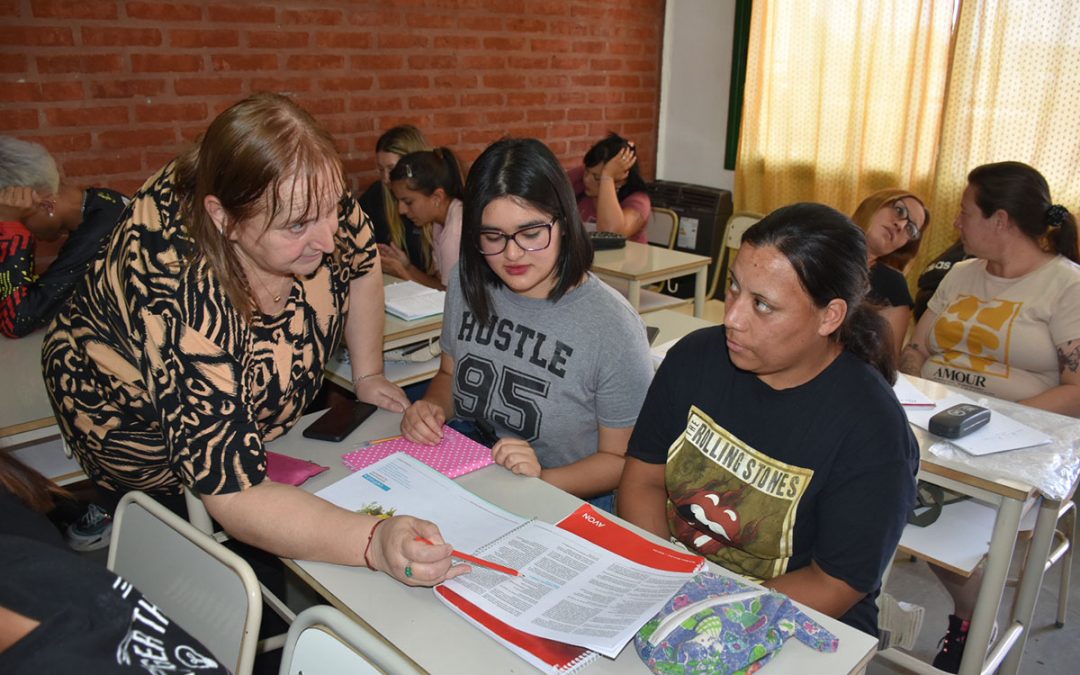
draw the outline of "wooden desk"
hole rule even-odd
[[[405,587],[386,575],[359,568],[301,561],[285,562],[332,604],[373,629],[427,671],[436,674],[497,673],[531,673],[536,671],[442,604],[430,589]],[[553,523],[572,512],[582,501],[537,479],[517,476],[495,465],[457,479],[462,485],[490,501],[523,515],[534,516]],[[768,667],[770,673],[829,674],[860,672],[868,663],[876,647],[875,639],[808,609],[815,618],[840,637],[840,648],[836,654],[820,654],[793,640],[785,645],[780,655]],[[270,450],[316,461],[332,468],[304,484],[303,489],[315,492],[348,474],[339,457],[365,439],[383,437],[397,433],[400,415],[379,410],[343,443],[326,443],[303,438],[299,433],[309,420],[303,420],[292,432],[268,445]],[[591,674],[647,674],[649,672],[629,644],[615,660],[599,659],[585,671]]]
[[[1030,627],[1035,604],[1043,581],[1044,566],[1050,547],[1061,501],[1043,497],[1034,485],[1013,477],[1007,477],[979,466],[980,462],[962,463],[930,454],[930,447],[944,440],[913,426],[921,451],[919,478],[952,491],[972,496],[995,505],[997,509],[986,565],[959,672],[963,675],[994,671],[1000,665],[1000,673],[1017,673]],[[1025,502],[1029,498],[1038,500],[1038,513],[1033,538],[1027,553],[1026,571],[1015,598],[1010,623],[1002,627],[994,650],[987,654],[993,624],[997,616],[1011,561],[1019,524]],[[1024,418],[1025,422],[1056,438],[1055,449],[1068,459],[1069,482],[1075,486],[1077,479],[1077,458],[1080,453],[1080,444],[1065,437],[1061,430],[1076,430],[1076,420],[998,399],[986,399],[986,406],[1005,415]],[[882,658],[919,673],[939,673],[931,666],[895,648],[879,652]],[[952,393],[962,393],[974,399],[974,394],[913,376],[908,378],[931,399],[939,400]]]
[[[669,341],[681,338],[690,333],[703,328],[716,326],[716,324],[707,320],[689,316],[672,310],[661,310],[641,315],[646,326],[659,328],[659,332],[652,346],[660,345]]]
[[[703,316],[706,291],[708,266],[710,262],[709,257],[628,241],[625,248],[596,251],[592,271],[596,274],[607,279],[622,280],[628,284],[627,296],[631,306],[640,311],[642,306],[641,288],[643,284],[649,284],[695,273],[694,317]]]

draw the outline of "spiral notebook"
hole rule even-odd
[[[403,452],[417,459],[450,478],[455,478],[492,464],[492,454],[489,448],[474,441],[446,425],[443,426],[443,439],[438,444],[431,446],[413,442],[402,437],[372,445],[361,447],[343,455],[343,463],[353,471],[358,471],[396,452]]]

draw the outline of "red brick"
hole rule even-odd
[[[181,96],[218,95],[227,95],[236,96],[242,93],[243,80],[236,78],[206,77],[208,78],[190,78],[174,80],[174,91]]]
[[[510,55],[507,61],[509,68],[516,69],[541,69],[546,68],[549,64],[549,57],[545,56],[518,56]]]
[[[642,79],[636,75],[625,75],[613,74],[608,76],[608,84],[613,87],[623,89],[636,88],[643,85]]]
[[[372,8],[361,8],[357,9],[351,8],[346,15],[347,22],[352,25],[362,26],[368,28],[376,28],[383,29],[401,25],[401,20],[402,14],[400,10],[388,9],[383,10]]]
[[[478,85],[478,79],[475,75],[461,74],[444,74],[432,76],[432,86],[439,88],[451,88],[459,90],[470,90],[475,89]]]
[[[573,50],[575,53],[596,54],[603,53],[605,46],[605,42],[599,41],[575,41],[573,45]]]
[[[280,23],[284,24],[313,25],[340,25],[343,21],[343,12],[339,10],[319,9],[306,9],[304,10],[282,10],[281,14]]]
[[[87,54],[83,55],[37,56],[38,73],[76,73],[80,74],[102,72],[112,72],[121,71],[123,67],[122,56],[115,54]]]
[[[28,109],[18,110],[6,109],[3,115],[0,115],[0,129],[7,130],[37,129],[39,125],[38,120],[38,111],[35,109]]]
[[[0,45],[9,46],[69,46],[75,44],[70,28],[21,25],[23,26],[8,26],[0,27]],[[8,59],[6,53],[3,58]]]
[[[587,108],[575,108],[567,111],[567,119],[573,121],[597,121],[602,119],[602,109],[595,107],[589,107]]]
[[[28,68],[28,60],[24,55],[14,54],[4,54],[0,61],[0,72],[11,73],[25,73]]]
[[[623,64],[622,60],[617,58],[593,58],[590,62],[590,70],[594,71],[599,70],[617,71],[620,70]]]
[[[443,35],[434,37],[433,45],[433,49],[459,50],[473,50],[481,48],[482,44],[482,40],[477,36],[465,35]]]
[[[283,49],[308,47],[308,32],[262,31],[247,31],[248,46],[258,48],[266,48]]]
[[[524,78],[517,74],[508,73],[504,74],[489,74],[483,76],[483,86],[499,89],[519,89],[525,86]]]
[[[506,20],[505,25],[507,30],[515,32],[538,33],[544,32],[547,27],[547,22],[541,19],[523,18],[512,18]]]
[[[257,71],[268,70],[278,70],[278,55],[270,53],[263,54],[241,53],[239,54],[220,54],[211,56],[211,66],[214,71],[242,71],[253,70]]]
[[[68,177],[97,176],[138,172],[144,169],[138,153],[129,152],[122,154],[114,154],[107,156],[99,153],[93,157],[73,159],[62,160],[63,174]]]
[[[410,13],[405,15],[405,22],[408,27],[414,29],[456,29],[457,21],[455,17],[448,15],[438,15],[426,13]]]
[[[504,105],[505,99],[503,95],[499,93],[463,93],[461,96],[461,106],[474,108],[481,107],[494,107]]]
[[[160,151],[148,150],[144,155],[144,167],[149,171],[156,171],[174,159],[178,154],[175,150],[162,152]]]
[[[623,94],[621,91],[616,91],[611,90],[607,91],[595,91],[589,93],[588,103],[598,105],[608,105],[621,103]]]
[[[286,64],[286,68],[290,70],[326,70],[343,68],[345,64],[345,60],[343,56],[332,54],[305,54],[301,55],[290,55],[287,59]]]
[[[256,6],[244,3],[240,6],[234,7],[230,6],[212,5],[208,6],[208,18],[212,21],[246,23],[274,23],[276,19],[276,9],[272,6]]]
[[[508,51],[514,51],[522,49],[522,41],[511,37],[486,37],[483,41],[483,47],[485,50]]]
[[[553,104],[565,105],[570,104],[585,104],[587,101],[587,93],[579,89],[571,89],[567,87],[562,87],[557,91],[549,92],[549,102]]]
[[[77,80],[75,81],[50,81],[41,83],[41,100],[46,101],[63,101],[82,100],[85,98],[82,81]]]
[[[364,75],[360,76],[351,76],[323,79],[319,80],[320,89],[324,91],[359,91],[371,89],[374,81],[373,76]]]
[[[207,118],[207,108],[205,103],[183,103],[179,104],[163,103],[155,104],[140,104],[135,106],[135,117],[138,122],[169,122],[202,120]]]
[[[235,30],[193,30],[184,29],[180,30],[170,30],[169,39],[171,47],[186,48],[227,47],[234,47],[239,45],[239,33]]]
[[[350,67],[354,70],[362,70],[370,72],[400,70],[404,65],[404,56],[398,54],[350,55]]]
[[[124,194],[131,195],[138,191],[146,181],[135,178],[127,178],[125,179],[110,179],[108,186]],[[161,165],[163,167],[164,161]]]
[[[128,98],[136,96],[155,96],[161,94],[165,89],[164,81],[159,79],[149,80],[118,80],[96,81],[90,83],[92,98]]]
[[[443,94],[439,95],[426,95],[409,97],[407,102],[410,109],[443,109],[453,107],[457,104],[456,96],[452,94]]]
[[[568,56],[560,54],[557,54],[551,57],[551,62],[552,68],[563,70],[572,70],[576,71],[584,69],[587,64],[587,58],[581,57]]]
[[[565,15],[569,13],[570,4],[564,0],[532,0],[525,3],[524,14],[532,16],[548,16]]]
[[[91,135],[88,133],[73,133],[71,134],[52,134],[43,136],[25,137],[25,140],[33,141],[42,145],[51,153],[56,154],[90,149],[91,145]]]
[[[547,94],[543,92],[527,91],[529,92],[511,92],[507,94],[507,105],[511,107],[528,107],[542,105],[547,102]]]
[[[548,38],[536,38],[529,41],[529,47],[533,52],[552,53],[558,55],[567,53],[571,50],[573,42],[569,40]]]
[[[178,129],[181,140],[189,143],[197,141],[206,132],[206,124],[193,127],[181,127]]]
[[[41,88],[39,82],[11,82],[2,84],[4,102],[28,102],[39,101],[41,97]]]
[[[263,77],[252,79],[250,85],[251,91],[256,92],[264,91],[275,92],[305,92],[310,90],[311,86],[311,82],[310,78],[293,77]]]
[[[111,150],[125,148],[137,148],[166,145],[170,145],[176,143],[176,132],[171,128],[147,129],[134,128],[126,130],[100,132],[97,136],[100,146],[105,149]]]
[[[378,78],[379,85],[381,89],[410,89],[414,88],[419,89],[426,88],[430,82],[427,76],[418,74],[402,75],[380,74]]]
[[[202,15],[202,9],[198,5],[174,3],[130,1],[125,4],[126,13],[129,18],[148,19],[159,21],[194,21],[200,19]]]
[[[309,97],[303,98],[297,97],[296,102],[313,115],[318,116],[345,112],[346,104],[345,100],[341,98],[330,98],[323,96],[313,98]]]
[[[484,116],[488,123],[500,124],[503,123],[516,122],[524,120],[525,115],[523,110],[517,109],[504,109],[500,110],[486,112]]]
[[[349,103],[349,112],[368,113],[382,113],[402,110],[404,106],[404,99],[398,95],[393,97],[363,97],[351,99]]]
[[[566,120],[566,110],[535,108],[526,110],[526,119],[530,122],[551,122]]]
[[[459,26],[461,31],[496,32],[502,30],[502,21],[499,17],[475,16],[463,16],[459,18]]]
[[[96,27],[82,26],[81,31],[82,45],[87,46],[125,46],[129,45],[146,46],[156,46],[162,44],[161,31],[156,28],[133,28],[113,26],[105,27]]]
[[[559,125],[550,125],[548,132],[551,137],[556,138],[571,138],[585,134],[587,129],[585,125],[577,125],[567,124]]]
[[[0,16],[17,16],[19,12],[19,0],[0,0]]]
[[[427,36],[419,34],[403,34],[399,33],[395,34],[380,33],[377,40],[379,49],[414,49],[427,48],[429,44],[429,40]]]
[[[413,70],[437,70],[454,69],[458,68],[457,58],[453,55],[433,54],[420,54],[408,56],[408,67]]]
[[[486,121],[484,115],[481,113],[465,111],[436,113],[433,120],[436,127],[450,128],[455,129],[481,127],[485,125]]]
[[[553,35],[582,36],[588,34],[588,25],[582,22],[574,20],[567,20],[563,21],[551,21],[548,28],[548,32]]]
[[[461,65],[463,69],[476,70],[500,70],[505,68],[506,58],[502,56],[487,54],[477,54],[475,55],[463,55],[461,58]]]
[[[36,17],[79,19],[114,19],[118,17],[116,3],[110,2],[79,0],[32,0],[31,5],[32,14]]]
[[[347,32],[337,33],[321,32],[315,34],[315,43],[316,47],[331,48],[358,49],[371,49],[373,38],[370,33],[360,32]]]
[[[571,81],[573,86],[594,87],[598,87],[607,84],[607,78],[601,74],[587,74],[580,74],[572,77]]]
[[[83,107],[74,108],[56,108],[45,110],[46,119],[51,126],[78,127],[120,124],[125,124],[129,122],[128,110],[126,106]]]
[[[204,68],[202,55],[152,53],[147,54],[131,54],[132,71],[136,73],[145,72],[162,72],[166,73],[173,72],[201,72]]]

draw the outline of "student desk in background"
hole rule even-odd
[[[355,567],[286,560],[286,564],[329,602],[373,629],[428,672],[439,674],[504,673],[533,673],[533,668],[444,605],[429,588],[411,588],[400,584],[386,575]],[[573,511],[582,501],[540,480],[515,475],[501,467],[493,465],[459,478],[459,484],[497,505],[524,516],[535,516],[553,524]],[[329,443],[302,438],[301,432],[318,414],[306,416],[290,433],[268,445],[269,450],[319,462],[331,469],[307,481],[301,488],[314,493],[349,474],[340,457],[366,439],[382,438],[398,433],[400,415],[379,410],[342,443]],[[767,666],[769,674],[833,675],[863,671],[878,645],[875,639],[812,610],[806,610],[841,639],[838,653],[822,655],[791,639],[778,657]],[[632,645],[627,645],[616,660],[598,659],[584,671],[590,674],[648,674]]]
[[[707,283],[708,266],[711,260],[707,257],[671,249],[628,241],[624,248],[601,250],[596,251],[592,271],[607,281],[616,281],[612,285],[621,290],[622,284],[626,284],[626,296],[632,306],[640,312],[643,308],[642,297],[642,285],[655,283],[695,273],[694,317],[703,316]],[[676,305],[681,303],[680,299],[670,298]]]
[[[1017,673],[1041,586],[1061,501],[1042,497],[1036,486],[1015,477],[1003,477],[978,466],[983,457],[969,465],[930,454],[930,447],[944,440],[912,425],[921,450],[919,478],[949,490],[994,504],[997,510],[983,579],[967,639],[960,675],[994,671],[1000,663],[1000,673]],[[1076,486],[1080,443],[1077,420],[998,399],[986,398],[986,407],[1019,420],[1055,438],[1052,448],[1061,454],[1067,468],[1042,466],[1047,472],[1066,471],[1069,475],[1065,480]],[[1017,591],[1009,624],[1000,626],[997,645],[983,662],[1006,582],[1024,505],[1028,499],[1035,499],[1038,510],[1034,533],[1027,555],[1026,571]],[[939,400],[952,393],[960,393],[978,401],[979,395],[916,377],[907,376],[915,386],[932,399]],[[936,668],[892,647],[880,653],[882,658],[919,673],[937,673]]]

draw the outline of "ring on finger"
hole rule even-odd
[[[407,578],[411,578],[413,575],[413,571],[410,563],[407,562],[404,568],[404,573]]]

